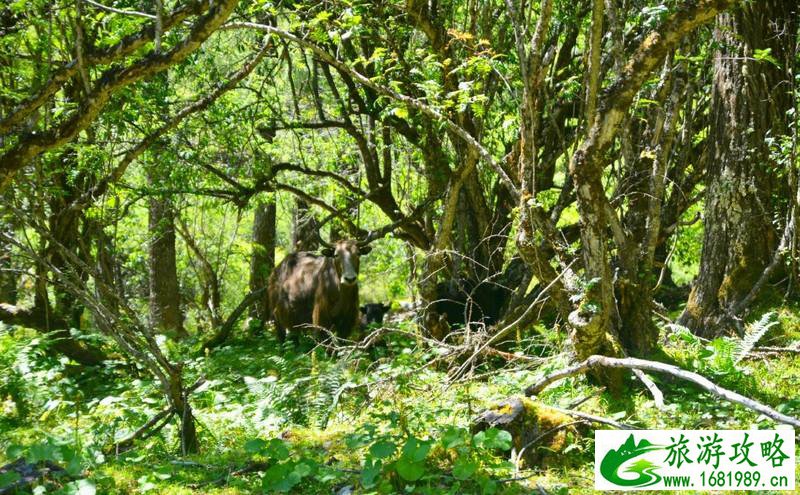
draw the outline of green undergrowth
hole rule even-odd
[[[593,439],[590,429],[570,438],[570,444],[546,467],[513,463],[511,434],[498,428],[477,432],[472,427],[472,418],[495,402],[521,393],[527,384],[569,363],[560,333],[549,331],[518,343],[526,354],[546,358],[539,362],[492,360],[475,365],[469,376],[452,377],[453,364],[441,359],[446,350],[433,348],[408,335],[389,335],[376,349],[347,350],[333,356],[321,350],[281,348],[270,335],[242,335],[209,355],[194,357],[197,343],[162,343],[173,359],[184,359],[187,384],[203,376],[206,381],[192,397],[202,446],[201,454],[179,457],[176,425],[170,422],[159,434],[137,442],[132,450],[118,454],[106,451],[108,444],[125,437],[162,409],[163,401],[156,384],[145,372],[121,359],[87,372],[47,352],[47,342],[29,331],[5,329],[0,332],[0,459],[3,465],[23,456],[33,462],[49,460],[68,469],[62,477],[50,477],[28,493],[127,494],[239,494],[288,492],[301,494],[390,493],[516,494],[536,492],[539,487],[552,494],[593,493]],[[669,377],[652,375],[666,397],[666,410],[657,410],[650,396],[633,381],[625,397],[613,397],[581,376],[566,379],[545,390],[538,399],[547,404],[578,409],[645,429],[678,428],[692,429],[770,427],[772,423],[746,409],[726,403],[688,384]],[[800,416],[800,356],[788,354],[762,359],[737,359],[737,340],[725,338],[705,343],[678,328],[664,328],[661,360],[672,362],[788,414]],[[775,313],[776,322],[758,345],[786,345],[799,337],[797,311],[788,308]],[[400,323],[400,329],[413,334],[411,323]]]

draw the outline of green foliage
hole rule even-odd
[[[754,349],[757,344],[771,328],[779,324],[775,318],[776,312],[766,312],[759,320],[754,322],[747,326],[745,333],[738,345],[735,358],[735,363],[739,362],[744,358]]]
[[[532,211],[557,227],[555,244],[537,226],[527,240],[541,248],[535,266],[574,270],[568,301],[584,315],[602,314],[599,280],[584,272],[580,230],[590,218],[575,200],[573,157],[589,127],[585,121],[590,10],[585,2],[556,0],[550,29],[543,36],[541,77],[525,73],[506,2],[390,2],[241,0],[232,19],[273,25],[319,47],[343,64],[335,67],[292,42],[248,28],[221,29],[181,63],[110,95],[109,103],[78,136],[26,162],[10,187],[0,192],[0,233],[10,232],[47,261],[56,257],[54,247],[33,228],[33,223],[73,233],[73,252],[92,267],[100,265],[101,238],[106,235],[117,292],[146,321],[155,275],[148,265],[150,241],[170,230],[169,220],[151,228],[150,203],[155,198],[171,198],[179,221],[176,267],[188,342],[155,336],[167,359],[180,364],[184,383],[206,380],[190,397],[203,449],[195,457],[175,458],[180,432],[176,417],[123,453],[107,450],[165,409],[164,384],[127,349],[117,345],[92,311],[78,306],[69,333],[79,343],[95,344],[111,357],[106,363],[86,370],[58,353],[48,332],[63,300],[56,272],[0,239],[0,275],[13,272],[21,308],[44,302],[48,321],[40,332],[0,325],[0,460],[57,463],[69,476],[45,481],[30,489],[64,494],[311,493],[532,493],[540,483],[553,493],[589,493],[592,438],[571,438],[562,463],[521,473],[513,458],[511,433],[497,428],[474,432],[472,418],[486,405],[521,392],[526,384],[570,363],[568,320],[548,306],[536,309],[538,322],[470,363],[469,375],[455,378],[447,372],[464,361],[452,352],[480,342],[484,329],[449,335],[446,345],[425,340],[414,317],[385,325],[390,330],[369,344],[346,342],[347,348],[327,355],[307,331],[299,347],[280,345],[270,333],[252,335],[262,325],[246,313],[224,346],[199,357],[194,351],[249,292],[254,204],[273,200],[277,206],[276,262],[290,251],[297,198],[307,199],[325,237],[379,229],[406,217],[403,228],[384,236],[361,262],[360,301],[398,304],[418,297],[422,285],[443,280],[448,270],[479,274],[508,267]],[[619,126],[619,139],[604,147],[598,161],[608,164],[597,177],[630,240],[621,247],[611,231],[602,250],[615,284],[627,276],[622,256],[642,250],[636,235],[654,219],[636,218],[637,206],[653,200],[650,162],[667,149],[667,196],[659,198],[664,222],[655,266],[640,275],[653,281],[663,261],[677,286],[686,286],[697,276],[708,217],[699,222],[709,190],[713,126],[713,56],[724,48],[701,28],[669,52],[673,70],[648,75]],[[77,58],[91,57],[153,25],[154,2],[116,0],[107,4],[147,15],[116,14],[79,0],[11,0],[0,7],[0,116],[7,117],[65,67],[80,67],[46,102],[0,140],[0,155],[30,136],[44,137],[83,109],[87,92],[136,59],[158,59],[154,40],[144,40],[131,55],[84,66]],[[792,354],[767,362],[744,359],[769,334],[788,346],[800,337],[799,308],[781,308],[783,293],[757,310],[764,317],[748,325],[744,338],[699,339],[683,328],[664,329],[663,357],[790,414],[800,415],[796,394],[800,365]],[[746,427],[767,422],[751,412],[713,400],[690,385],[656,378],[669,403],[662,412],[634,384],[623,398],[597,392],[595,383],[576,376],[541,393],[541,400],[566,407],[578,402],[587,411],[644,427]],[[626,11],[608,12],[603,24],[601,94],[609,93],[636,44],[678,11],[676,2],[641,2]],[[779,232],[791,207],[796,170],[796,109],[785,112],[789,130],[760,137],[771,153],[752,170],[770,169],[770,195],[761,206]],[[497,170],[465,143],[451,125],[462,127],[513,177],[534,161],[532,197],[519,201],[500,184]],[[229,91],[179,122],[171,120],[219,89],[266,42],[270,48],[257,67]],[[744,68],[766,71],[787,61],[772,48],[756,48]],[[162,54],[181,44],[195,15],[159,35]],[[151,142],[120,176],[114,176],[123,157],[168,122],[171,129]],[[523,6],[521,34],[532,37],[542,4],[511,1]],[[346,68],[411,99],[392,99],[358,82]],[[533,156],[519,156],[521,131],[534,127]],[[209,268],[219,283],[220,307],[210,308]],[[449,258],[444,269],[427,274],[433,252]],[[458,207],[451,232],[443,229],[449,199]],[[99,292],[94,274],[79,273],[90,295]],[[529,103],[536,107],[532,123],[520,118]],[[796,274],[796,261],[787,256],[782,272]],[[524,84],[541,78],[530,102]],[[55,225],[68,212],[79,212],[69,225]],[[531,277],[527,289],[538,292],[544,281]],[[0,477],[0,487],[15,481],[12,473]],[[165,13],[184,3],[164,2]],[[680,300],[666,308],[678,313]]]

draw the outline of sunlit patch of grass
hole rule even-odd
[[[244,450],[251,439],[283,439],[295,458],[310,458],[329,471],[328,477],[306,480],[291,490],[305,494],[332,493],[343,486],[353,486],[357,493],[369,493],[360,487],[360,474],[369,444],[351,449],[348,440],[369,430],[398,440],[409,434],[421,439],[438,439],[449,425],[470,429],[472,419],[488,405],[522,392],[529,383],[571,362],[564,350],[565,337],[550,329],[539,328],[536,334],[517,343],[530,354],[550,357],[542,366],[499,360],[477,362],[473,379],[452,381],[446,366],[429,365],[440,354],[409,337],[388,336],[388,345],[377,354],[354,354],[349,360],[320,353],[315,357],[290,347],[280,348],[271,335],[240,335],[225,347],[194,359],[185,354],[187,382],[204,375],[210,382],[192,397],[202,444],[202,453],[183,460],[177,453],[177,428],[173,423],[155,437],[139,443],[126,455],[91,461],[86,470],[102,494],[261,494],[261,473],[224,478],[227,473],[264,459]],[[81,382],[81,387],[55,363],[33,353],[32,362],[32,412],[22,423],[0,422],[0,460],[10,444],[30,445],[53,435],[65,441],[78,441],[88,451],[106,445],[111,437],[135,429],[164,404],[157,386],[152,380],[129,376],[121,369],[107,370],[99,379]],[[601,390],[584,376],[569,378],[546,389],[537,399],[546,404],[569,407],[643,428],[747,428],[761,421],[755,413],[716,399],[685,382],[653,374],[653,378],[664,393],[668,409],[657,411],[650,395],[632,378],[628,394],[619,398]],[[800,356],[789,355],[746,361],[726,369],[728,346],[699,343],[673,338],[657,358],[699,372],[722,385],[758,399],[789,414],[800,415],[800,403],[791,402],[800,386]],[[593,441],[591,433],[575,439],[568,465],[515,473],[496,471],[500,494],[531,493],[539,485],[550,493],[593,493]],[[452,486],[453,453],[436,445],[426,463],[432,477],[444,487]],[[797,310],[780,309],[776,341],[787,342],[797,337]],[[65,402],[45,415],[46,397],[57,397]],[[12,344],[0,335],[0,347]],[[75,417],[76,403],[81,413]]]
[[[252,494],[258,484],[243,477],[232,477],[223,487],[213,482],[225,477],[225,470],[210,470],[206,467],[175,466],[168,464],[161,465],[146,463],[112,461],[103,465],[92,475],[98,486],[98,492],[110,495],[121,495],[145,493],[169,495],[196,495],[200,494],[219,495],[229,495]]]

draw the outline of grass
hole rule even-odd
[[[539,485],[551,493],[593,493],[593,441],[590,429],[574,439],[558,464],[519,470],[507,461],[508,453],[501,448],[448,449],[442,441],[455,428],[469,429],[476,414],[494,402],[516,394],[539,376],[566,364],[566,356],[557,355],[537,369],[498,360],[484,363],[474,370],[476,380],[449,381],[446,365],[429,365],[442,353],[406,337],[392,337],[386,347],[376,352],[356,352],[345,358],[281,348],[270,335],[242,335],[206,357],[189,358],[191,346],[165,344],[174,358],[184,357],[188,383],[203,374],[209,380],[192,399],[199,426],[203,452],[185,459],[177,455],[177,432],[174,424],[122,455],[102,455],[103,447],[141,425],[164,405],[157,387],[147,375],[119,361],[87,375],[45,352],[44,343],[25,329],[0,332],[0,406],[0,461],[4,464],[44,444],[61,445],[79,454],[83,472],[103,494],[261,494],[271,474],[259,472],[229,477],[229,473],[256,461],[311,473],[291,488],[291,493],[328,494],[349,486],[358,493],[529,493]],[[581,377],[565,380],[542,393],[540,401],[564,407],[588,396],[580,410],[652,429],[748,428],[752,425],[771,426],[752,412],[720,401],[684,383],[654,375],[668,402],[667,411],[658,411],[649,396],[633,382],[628,397],[610,397]],[[673,335],[664,347],[664,356],[721,384],[797,416],[800,410],[796,395],[800,387],[800,355],[787,355],[765,360],[746,360],[737,367],[726,365],[726,344],[704,344]],[[390,442],[399,449],[411,438],[433,445],[421,465],[425,475],[415,483],[398,478],[397,457],[386,457],[375,483],[364,489],[363,470],[375,443]],[[779,312],[780,328],[767,334],[771,343],[788,342],[799,337],[797,312],[790,308]],[[277,438],[289,449],[285,459],[252,447],[255,439],[266,441]],[[540,351],[558,349],[551,331],[549,337],[533,337],[525,344]],[[462,480],[454,478],[454,467],[461,457],[477,465],[473,474]],[[53,494],[63,483],[45,484]],[[24,418],[12,397],[18,397]]]

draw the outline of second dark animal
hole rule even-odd
[[[391,305],[385,305],[382,303],[370,303],[361,306],[361,326],[365,327],[371,324],[376,324],[380,325],[383,324],[384,318],[391,308]]]

